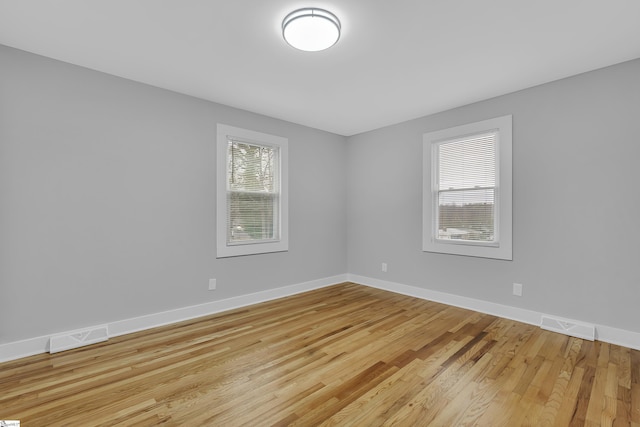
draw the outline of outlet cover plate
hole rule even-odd
[[[520,296],[522,296],[523,292],[523,285],[519,283],[513,283],[513,295]]]

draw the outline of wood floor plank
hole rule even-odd
[[[45,354],[0,364],[0,419],[20,419],[25,426],[244,426],[331,426],[427,426],[566,426],[603,425],[640,427],[640,351],[600,342],[591,342],[543,330],[535,326],[350,283],[345,283],[276,300],[115,338],[103,343],[51,355]]]

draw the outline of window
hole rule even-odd
[[[423,251],[511,260],[512,256],[512,116],[505,116],[497,118],[424,134],[423,139]]]
[[[263,253],[284,251],[288,250],[287,158],[288,140],[284,138],[220,124],[217,125],[217,258]]]

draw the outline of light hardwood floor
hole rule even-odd
[[[23,426],[173,425],[184,426],[352,425],[357,426],[391,425],[402,426],[573,426],[640,426],[640,351],[609,344],[572,338],[520,323],[357,285],[346,283],[237,310],[112,339],[107,342],[54,355],[40,355],[0,364],[0,419],[20,419]]]

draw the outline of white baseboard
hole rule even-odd
[[[596,325],[596,339],[602,341],[621,346],[631,348],[636,350],[640,350],[640,333],[602,325]]]
[[[543,316],[549,316],[549,314],[490,302],[412,286],[351,274],[347,274],[348,281],[384,290],[467,309],[525,323],[540,326]],[[640,350],[640,333],[603,325],[595,325],[596,332],[594,336],[597,340],[634,349]]]
[[[113,322],[107,324],[110,337],[122,335],[225,311],[321,288],[348,281],[367,286],[480,312],[529,324],[540,326],[542,317],[548,314],[529,310],[412,286],[351,274],[343,274],[293,285],[196,305]],[[0,363],[47,352],[51,335],[44,336],[8,343],[0,344]],[[640,350],[640,333],[602,325],[596,325],[596,340]]]
[[[347,275],[343,274],[278,288],[206,303],[152,314],[133,318],[116,321],[106,324],[110,337],[122,335],[217,313],[292,295],[340,283],[347,281]],[[49,350],[49,341],[52,335],[69,333],[67,330],[53,334],[4,344],[0,344],[0,363],[38,354],[45,353]]]
[[[382,280],[356,275],[348,274],[348,280],[355,283],[393,292],[405,295],[467,309],[529,324],[538,325],[540,322],[541,314],[537,312],[519,308],[456,295]]]
[[[8,343],[0,344],[0,363],[17,359],[34,355],[48,352],[48,349],[50,336],[42,336],[40,337],[32,338]]]

